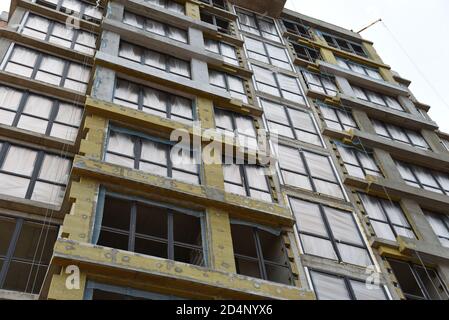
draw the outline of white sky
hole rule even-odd
[[[449,30],[449,0],[429,0],[425,1],[411,0],[287,0],[287,8],[315,18],[357,31],[381,17],[385,24],[399,42],[399,47],[390,34],[381,22],[362,33],[363,37],[374,42],[375,47],[382,59],[405,78],[412,81],[411,89],[419,101],[431,105],[430,115],[440,126],[440,130],[449,133],[449,99],[448,92],[449,60],[449,42],[447,38]],[[414,62],[411,62],[402,50],[401,45]],[[414,64],[418,66],[424,76],[418,71]]]
[[[447,38],[449,31],[449,0],[429,0],[425,1],[411,0],[293,0],[287,0],[286,7],[310,16],[350,29],[359,30],[378,18],[382,19],[423,74],[421,74],[393,39],[391,35],[382,24],[378,24],[362,33],[363,37],[374,42],[376,49],[385,62],[390,65],[404,77],[412,81],[411,89],[421,102],[431,105],[430,115],[440,126],[442,131],[449,133],[449,97],[445,94],[448,90],[449,61],[443,61],[449,59],[449,42]],[[9,0],[0,0],[0,11],[9,11]]]

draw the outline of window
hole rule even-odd
[[[405,111],[396,98],[384,95],[360,88],[361,87],[352,86],[352,87],[357,98],[385,107],[404,112]]]
[[[231,193],[249,197],[266,202],[273,202],[272,195],[271,196],[270,186],[265,168],[257,165],[243,164],[237,164],[231,159],[226,159],[223,168],[225,187],[225,191]]]
[[[0,124],[3,124],[35,132],[62,139],[72,141],[76,140],[78,130],[82,117],[83,109],[79,106],[48,98],[23,91],[0,85]]]
[[[225,62],[236,66],[240,66],[240,63],[237,54],[237,48],[232,45],[219,41],[205,38],[205,44],[206,50],[219,54],[222,56]]]
[[[446,149],[448,152],[449,150],[449,141],[448,139],[440,138],[443,145]]]
[[[322,146],[321,139],[316,126],[313,120],[312,116],[309,112],[300,110],[285,106],[263,99],[260,100],[263,107],[265,116],[267,120],[270,132],[283,136],[320,146]]]
[[[157,293],[139,290],[127,287],[122,287],[104,284],[91,281],[88,281],[87,284],[84,297],[84,300],[149,300],[181,300],[180,298],[172,296],[164,295]]]
[[[402,177],[406,182],[409,185],[419,188],[442,194],[449,195],[449,176],[445,173],[439,172],[418,166],[413,165],[404,163],[405,162],[396,161],[397,167]]]
[[[442,245],[443,246],[449,248],[449,218],[447,215],[443,214],[439,214],[425,211],[425,215],[431,226],[433,230],[438,237]]]
[[[393,125],[389,124],[373,119],[372,122],[375,130],[377,134],[385,138],[402,143],[425,150],[429,150],[430,148],[426,141],[420,133]]]
[[[75,14],[83,19],[99,24],[101,21],[103,14],[103,9],[101,8],[83,1],[77,0],[36,0],[35,2],[38,4],[43,5],[62,12],[71,15]]]
[[[318,300],[388,300],[383,287],[373,284],[352,279],[347,277],[336,275],[315,271],[311,271],[310,274],[315,292]]]
[[[244,31],[255,35],[260,36],[266,39],[281,43],[282,41],[279,36],[274,20],[270,18],[261,16],[245,10],[240,9],[236,9],[240,25],[240,29]]]
[[[186,31],[154,20],[125,11],[123,21],[124,23],[132,26],[161,36],[170,38],[184,43],[188,43],[188,36]]]
[[[204,214],[136,199],[128,199],[124,197],[106,193],[104,197],[104,205],[95,223],[100,231],[93,243],[98,245],[176,261],[201,266],[205,266],[202,233],[202,218]]]
[[[285,245],[279,231],[261,227],[253,226],[235,221],[231,225],[231,230],[235,260],[238,274],[284,284],[289,285],[293,285],[294,283],[287,256]]]
[[[40,202],[58,205],[62,204],[71,167],[71,160],[51,154],[14,145],[7,142],[0,141],[0,182],[0,194],[20,198],[29,199]]]
[[[196,151],[184,145],[183,148],[175,149],[174,143],[168,142],[163,142],[155,138],[126,133],[126,130],[122,130],[114,128],[110,130],[105,157],[105,161],[111,163],[151,173],[157,175],[171,178],[194,184],[199,184],[199,168]]]
[[[79,29],[71,28],[67,28],[64,24],[42,17],[33,14],[29,14],[26,19],[26,21],[21,31],[22,34],[26,35],[46,41],[85,53],[91,55],[95,54],[97,37],[92,33]]]
[[[149,3],[174,12],[185,15],[185,5],[181,3],[179,3],[173,0],[145,0],[145,2],[149,2]]]
[[[40,292],[52,254],[54,244],[57,238],[58,232],[58,227],[48,223],[44,224],[21,218],[13,218],[1,215],[0,216],[0,289],[37,294]]]
[[[340,198],[344,198],[343,191],[337,178],[336,173],[332,166],[330,157],[303,150],[301,150],[279,145],[277,154],[282,175],[285,184],[295,187],[324,194],[330,196]]]
[[[90,69],[80,64],[72,62],[48,55],[17,45],[12,45],[11,52],[3,62],[3,66],[4,71],[10,72],[18,75],[48,83],[52,85],[59,86],[83,93],[86,92],[90,76]]]
[[[305,100],[298,82],[297,78],[278,73],[273,72],[268,69],[263,68],[253,65],[254,76],[258,90],[262,92],[282,98],[290,100],[300,104],[305,104]]]
[[[267,42],[261,41],[245,36],[245,43],[248,53],[249,58],[266,63],[277,67],[286,69],[291,71],[292,69],[288,56],[287,50],[281,47],[276,46],[271,44]]]
[[[227,10],[227,8],[224,0],[199,0],[202,2],[208,4],[212,6],[217,7],[224,10]]]
[[[314,63],[318,60],[322,60],[319,50],[314,49],[306,46],[294,43],[291,43],[298,58]]]
[[[290,198],[290,204],[296,220],[302,246],[304,253],[310,255],[355,265],[360,266],[368,266],[372,264],[372,261],[352,213],[297,199]]]
[[[409,300],[448,300],[449,298],[448,292],[444,284],[435,270],[426,267],[425,269],[421,266],[416,265],[396,260],[388,259],[389,264],[390,264],[402,290],[405,296]]]
[[[117,79],[113,102],[130,108],[143,111],[143,112],[178,121],[190,123],[194,119],[193,110],[193,101],[189,99],[152,88],[138,85],[121,79]]]
[[[383,177],[372,152],[368,150],[361,150],[355,147],[348,146],[343,144],[339,142],[335,142],[339,153],[340,154],[349,175],[353,176],[358,178],[365,179],[367,175]]]
[[[348,41],[344,39],[333,36],[326,34],[322,34],[322,35],[328,44],[329,45],[335,48],[348,52],[364,57],[368,57],[364,50],[362,46],[353,42]]]
[[[227,90],[230,94],[232,98],[239,99],[245,103],[249,103],[246,93],[245,83],[243,79],[226,73],[211,69],[209,69],[209,76],[210,84],[217,87]]]
[[[173,57],[156,51],[151,50],[132,44],[122,41],[120,44],[119,55],[120,57],[148,66],[159,69],[166,72],[189,78],[191,77],[191,73],[190,62]]]
[[[379,80],[383,80],[383,78],[378,70],[357,63],[338,57],[336,57],[337,62],[339,66],[345,69],[350,70],[363,75]]]
[[[399,203],[359,193],[359,196],[362,201],[363,206],[370,220],[370,222],[373,227],[377,237],[393,241],[395,241],[399,235],[407,238],[416,239],[415,235]]]
[[[336,86],[334,78],[325,75],[321,75],[302,70],[301,72],[306,82],[307,86],[310,90],[318,92],[326,95],[333,96],[337,96],[338,92],[337,86]]]
[[[317,103],[321,112],[327,127],[337,130],[342,131],[348,131],[352,129],[359,129],[352,115],[352,111],[348,108],[344,107],[339,108],[335,108],[322,103]]]
[[[307,26],[302,23],[296,22],[294,22],[290,20],[283,19],[282,21],[284,25],[288,32],[292,33],[297,35],[308,39],[312,39],[312,38],[309,32],[310,27]]]
[[[216,15],[206,12],[205,11],[200,9],[201,22],[202,21],[211,24],[217,27],[218,31],[225,34],[232,35],[233,33],[231,26],[231,21],[228,20]]]
[[[215,121],[216,127],[222,134],[234,137],[237,141],[239,145],[246,148],[250,148],[254,150],[258,148],[257,135],[256,130],[254,124],[254,119],[250,117],[241,115],[236,113],[221,109],[215,107]]]

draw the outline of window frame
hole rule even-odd
[[[352,88],[356,87],[357,89],[361,90],[366,98],[366,99],[361,98],[355,95],[356,98],[365,101],[375,104],[375,105],[405,113],[407,113],[406,109],[402,105],[396,97],[390,96],[380,93],[376,92],[357,86],[351,85]],[[380,104],[376,102],[372,101],[368,93],[372,93],[377,95],[383,100],[384,104]],[[395,100],[401,108],[401,110],[391,107],[388,102],[386,98],[387,97]]]
[[[318,291],[316,290],[316,286],[315,281],[312,273],[324,275],[325,276],[343,280],[344,282],[345,288],[348,293],[350,300],[356,301],[358,300],[354,291],[351,281],[362,283],[364,283],[363,281],[350,277],[342,275],[335,274],[330,272],[319,270],[313,269],[313,268],[308,270],[313,289],[317,297],[317,300],[320,300]],[[385,296],[385,300],[390,300],[384,285],[379,285],[379,289],[383,292]]]
[[[129,41],[120,40],[119,50],[118,55],[119,58],[125,59],[134,63],[139,63],[144,66],[157,69],[173,75],[183,77],[187,79],[192,79],[191,61],[180,59],[171,55],[157,51],[145,48],[145,47],[128,42]],[[148,53],[155,53],[163,56],[164,60],[165,68],[160,68],[156,66],[145,63],[146,59]],[[134,49],[140,50],[141,53],[139,62],[122,55],[122,51],[123,49],[122,45],[131,47],[134,51]],[[187,70],[189,75],[185,75],[171,71],[171,62],[175,62],[177,61],[184,63],[188,66]]]
[[[257,55],[261,55],[266,57],[268,61],[268,64],[277,68],[281,68],[290,71],[294,71],[289,56],[288,50],[285,48],[281,46],[275,45],[266,41],[259,39],[246,35],[244,35],[245,47],[248,53],[247,55],[249,59],[251,59],[266,64],[266,62],[260,60],[252,57],[251,58],[250,53],[256,53]],[[248,38],[253,41],[260,42],[264,49],[264,53],[258,52],[256,52],[252,50],[250,50],[246,42]],[[269,48],[269,46],[276,47],[276,48],[284,51],[287,60],[285,61],[275,58],[271,55]],[[288,64],[289,67],[287,68],[280,67],[279,65],[273,63],[273,60],[278,61],[279,61],[284,64]]]
[[[401,229],[405,229],[409,231],[414,235],[414,239],[416,239],[416,234],[414,230],[410,224],[409,220],[401,206],[400,203],[390,200],[396,207],[400,209],[403,217],[408,223],[408,227],[396,224],[393,222],[387,209],[385,209],[383,199],[366,194],[358,192],[358,197],[361,201],[360,202],[361,206],[367,214],[369,220],[388,226],[397,240],[397,236],[401,236],[396,230],[396,228]],[[365,196],[376,202],[382,211],[382,215],[385,217],[385,221],[373,217],[369,213],[367,207],[364,202],[364,196]],[[376,234],[377,237],[382,238],[377,233]]]
[[[282,104],[268,100],[269,99],[260,98],[262,109],[266,110],[267,107],[264,104],[265,101],[269,103],[275,104],[283,108],[284,111],[287,118],[288,122],[287,124],[279,122],[275,120],[269,119],[268,115],[266,111],[264,113],[264,117],[267,122],[267,128],[269,132],[271,132],[270,123],[273,123],[277,125],[282,126],[289,128],[292,133],[293,138],[279,134],[279,136],[285,137],[290,139],[294,139],[300,141],[317,146],[324,146],[322,137],[318,126],[313,116],[310,111],[300,109],[289,106],[285,104]],[[311,132],[307,130],[300,126],[299,127],[295,127],[290,113],[290,109],[295,111],[304,113],[309,115],[315,129],[315,132]],[[313,135],[317,137],[320,143],[319,144],[315,144],[305,141],[298,136],[297,131],[303,132],[309,135]]]
[[[301,83],[298,77],[281,72],[277,72],[273,70],[261,66],[257,64],[251,63],[251,67],[253,71],[254,71],[254,68],[258,68],[262,69],[266,72],[270,72],[276,86],[274,88],[273,84],[269,84],[261,81],[256,78],[255,71],[254,73],[253,80],[255,84],[255,88],[257,91],[264,92],[263,90],[259,89],[259,83],[263,85],[263,86],[267,86],[276,89],[280,95],[275,95],[271,93],[268,93],[269,95],[291,101],[304,106],[307,106],[306,97],[303,92]],[[299,92],[294,92],[287,89],[283,88],[279,79],[279,75],[285,77],[290,78],[295,81],[295,82],[298,87]],[[286,92],[297,97],[301,101],[296,101],[286,97],[284,92]]]
[[[167,246],[167,258],[160,258],[180,263],[185,263],[174,259],[175,246],[179,246],[179,242],[183,248],[190,246],[192,250],[196,250],[201,252],[203,260],[201,265],[188,264],[189,265],[208,268],[210,264],[208,254],[208,245],[206,233],[206,216],[204,212],[191,209],[187,209],[166,203],[157,202],[140,197],[122,194],[107,190],[104,186],[101,186],[94,221],[92,228],[92,238],[90,242],[95,245],[99,245],[100,238],[103,227],[104,212],[107,197],[129,203],[130,212],[129,213],[130,220],[128,234],[126,235],[128,239],[128,247],[127,251],[139,254],[135,249],[135,242],[137,235],[136,228],[137,206],[140,205],[155,207],[165,211],[164,213],[167,219],[167,239],[163,239]],[[199,219],[201,230],[200,229],[201,241],[201,247],[191,244],[176,241],[173,226],[173,217],[180,214],[191,216]],[[105,227],[110,232],[116,230],[122,234],[125,230],[110,228],[112,227]],[[145,235],[151,238],[160,238],[155,236]],[[156,256],[148,255],[148,256],[157,258]]]
[[[449,235],[449,218],[447,215],[435,213],[427,210],[424,210],[424,214],[429,222],[436,236],[440,239],[440,243],[444,247],[448,247],[449,249],[449,236],[444,236],[440,234],[434,228],[432,222],[431,224],[431,219],[438,219],[441,223],[446,229]],[[441,239],[444,239],[446,244],[442,243]]]
[[[0,140],[1,145],[0,148],[0,174],[2,174],[29,180],[28,188],[24,197],[11,196],[11,197],[28,200],[55,206],[60,206],[61,204],[49,202],[42,202],[37,200],[33,200],[32,197],[35,190],[36,183],[40,182],[54,186],[60,187],[64,189],[64,195],[66,194],[69,181],[69,177],[67,177],[66,183],[61,183],[48,180],[39,177],[40,172],[44,163],[44,159],[46,155],[53,156],[57,157],[61,159],[70,161],[71,165],[69,170],[73,164],[73,160],[65,155],[62,156],[55,153],[47,152],[43,150],[38,149],[9,142],[10,141]],[[14,147],[26,149],[31,151],[36,152],[36,156],[32,171],[29,176],[23,174],[7,171],[2,168],[8,154],[10,147]],[[70,169],[68,173],[70,175]]]
[[[254,35],[273,42],[283,44],[283,40],[278,27],[275,20],[271,18],[266,17],[262,17],[258,14],[254,12],[239,7],[235,7],[235,13],[238,17],[237,19],[240,31],[242,31],[246,34]],[[260,21],[264,21],[269,23],[273,25],[276,30],[276,35],[262,30],[260,26]],[[240,13],[244,15],[248,16],[254,19],[256,25],[256,29],[253,27],[242,23],[239,15]],[[248,28],[253,30],[257,30],[258,34],[253,33],[242,28],[242,25]],[[263,33],[268,33],[273,37],[277,37],[278,40],[274,40],[271,38],[267,38]]]
[[[154,173],[141,170],[140,165],[141,162],[153,164],[150,160],[142,159],[142,141],[144,140],[164,146],[166,148],[165,152],[167,161],[164,165],[158,164],[154,164],[156,165],[165,167],[167,170],[167,175],[162,176],[160,175],[156,175],[158,176],[188,184],[201,186],[203,184],[202,167],[198,150],[190,149],[190,151],[193,155],[192,158],[196,160],[197,164],[195,165],[196,169],[196,175],[198,179],[198,183],[187,182],[173,177],[173,162],[170,155],[171,148],[177,144],[177,142],[162,139],[132,130],[125,129],[112,124],[110,124],[108,128],[108,133],[106,138],[105,147],[102,158],[103,162],[114,165],[123,166],[118,164],[113,163],[106,160],[107,155],[110,154],[134,161],[133,167],[126,167],[132,170],[136,170],[150,174],[155,175]],[[126,135],[139,140],[137,141],[133,141],[133,156],[123,154],[108,150],[111,133],[112,132],[119,134]],[[179,172],[188,174],[194,176],[192,172],[179,168],[174,169]]]
[[[368,267],[363,265],[361,266],[343,260],[338,244],[342,244],[349,247],[352,247],[364,250],[371,263],[373,263],[373,258],[366,243],[353,212],[340,209],[325,205],[321,203],[300,199],[300,198],[293,196],[288,196],[288,202],[294,217],[296,214],[293,210],[292,199],[318,206],[321,220],[323,222],[325,233],[326,231],[327,236],[322,235],[306,231],[301,231],[299,224],[296,222],[295,228],[297,232],[302,249],[303,254],[305,255],[317,257],[324,259],[361,267]],[[338,211],[350,216],[356,230],[358,236],[362,244],[360,245],[346,241],[338,240],[335,237],[325,208]],[[309,237],[316,238],[330,242],[331,245],[336,257],[336,259],[329,258],[308,253],[304,249],[303,241],[301,235]]]
[[[449,152],[449,140],[448,140],[445,138],[440,137],[441,142],[446,150],[447,151]]]
[[[415,269],[419,267],[421,268],[423,267],[406,261],[400,261],[396,259],[392,258],[387,258],[387,262],[393,261],[391,262],[407,265],[409,269],[424,297],[421,297],[406,293],[402,289],[401,285],[398,280],[399,286],[402,292],[407,299],[418,300],[432,300],[423,282],[421,277]],[[443,287],[443,291],[449,296],[448,290],[445,284],[442,280],[436,269],[425,267],[425,268],[430,270],[434,272]],[[394,270],[391,271],[395,274]]]
[[[315,101],[315,103],[319,108],[322,115],[323,120],[327,127],[331,129],[336,129],[328,125],[328,121],[329,122],[340,125],[340,131],[346,131],[355,129],[356,130],[360,130],[357,123],[353,116],[352,110],[348,107],[344,106],[340,106],[339,108],[323,103],[320,101]],[[322,110],[322,108],[327,108],[325,109],[331,110],[337,119],[337,122],[333,119],[327,118],[325,113]],[[341,117],[342,113],[346,114],[347,117],[351,119],[355,126],[344,123]],[[351,129],[346,129],[345,126],[349,128]]]
[[[57,120],[60,104],[65,102],[61,100],[55,98],[51,98],[43,95],[37,94],[32,93],[28,90],[17,89],[9,86],[0,85],[0,89],[2,87],[7,89],[11,89],[20,92],[21,96],[19,104],[16,111],[4,108],[0,104],[0,111],[14,112],[15,114],[12,124],[10,126],[15,128],[36,132],[32,130],[25,128],[18,127],[19,122],[22,116],[22,115],[36,119],[40,120],[47,121],[47,127],[44,135],[49,137],[61,139],[73,142],[76,141],[76,136],[74,140],[60,138],[60,137],[50,135],[54,125],[55,124],[75,129],[78,134],[81,122],[77,125],[70,124],[61,122]],[[45,99],[52,100],[52,105],[50,113],[48,118],[44,118],[39,116],[34,115],[25,113],[24,110],[30,96],[41,97]],[[81,110],[82,114],[84,110],[80,105],[76,104],[69,104],[72,106]]]
[[[51,228],[56,228],[56,237],[59,230],[59,226],[48,221],[44,223],[38,220],[20,217],[16,217],[2,214],[0,214],[0,218],[5,218],[9,220],[13,220],[15,224],[13,233],[10,238],[8,248],[5,256],[0,256],[3,260],[3,265],[0,266],[0,290],[4,287],[7,275],[10,270],[11,264],[13,260],[23,263],[28,263],[32,262],[31,266],[30,277],[33,270],[37,270],[36,279],[40,268],[45,267],[48,269],[50,261],[46,264],[42,263],[42,261],[29,261],[29,259],[23,258],[18,258],[14,259],[15,252],[19,242],[19,239],[25,223],[32,223],[42,225],[42,231],[47,228],[47,235]],[[35,255],[39,249],[41,252],[41,260],[47,243],[45,238],[42,248],[39,248],[41,244],[40,240],[37,245]],[[30,292],[28,291],[28,287],[32,283],[28,283],[25,293],[31,293],[35,290],[33,282]],[[38,294],[40,290],[39,290],[33,294]]]
[[[244,115],[224,108],[220,108],[219,106],[214,106],[214,114],[215,128],[221,130],[219,131],[231,132],[226,128],[225,128],[217,126],[216,115],[216,111],[218,110],[223,113],[227,115],[231,118],[231,122],[233,131],[232,131],[234,139],[235,140],[240,143],[240,139],[241,137],[245,137],[248,139],[254,139],[254,140],[258,146],[258,140],[257,129],[254,124],[255,119],[252,117],[248,115]],[[249,119],[252,123],[255,135],[253,137],[248,135],[241,132],[240,132],[239,128],[237,124],[237,117],[240,117]],[[241,146],[246,148],[248,150],[247,146]],[[225,135],[224,132],[223,135]]]
[[[223,4],[223,7],[222,5],[215,3],[218,1],[216,0],[198,0],[201,1],[203,3],[207,4],[216,8],[218,8],[222,10],[228,11],[227,5],[225,0],[221,0]]]
[[[153,292],[136,289],[129,287],[124,287],[106,284],[90,280],[87,280],[87,284],[84,293],[83,300],[93,300],[94,291],[96,290],[132,297],[137,299],[130,299],[133,300],[184,300],[184,299],[170,295],[166,295]]]
[[[400,172],[399,166],[405,167],[414,177],[415,181],[412,181],[403,177],[401,173],[402,179],[406,182],[406,184],[417,188],[417,184],[420,189],[445,195],[449,197],[449,190],[446,190],[437,178],[436,173],[443,176],[447,176],[447,174],[442,172],[435,171],[424,167],[411,164],[401,161],[395,160],[396,166]],[[414,168],[419,168],[423,170],[426,174],[432,177],[438,188],[441,192],[435,191],[436,187],[424,183],[420,180]],[[429,190],[429,188],[432,189],[434,190]]]
[[[341,156],[341,148],[345,148],[349,149],[350,148],[355,150],[355,152],[351,154],[355,159],[357,163],[350,163],[345,160],[343,156],[340,157],[345,167],[348,172],[348,175],[353,176],[349,172],[348,167],[355,167],[361,170],[365,178],[369,175],[373,176],[384,177],[384,175],[380,167],[373,151],[370,151],[364,148],[361,150],[356,147],[348,146],[343,143],[339,141],[332,141],[336,144],[338,152],[339,152]],[[377,171],[368,168],[364,165],[362,160],[360,157],[361,153],[365,155],[372,160],[372,163],[376,165]],[[363,178],[355,176],[357,178]],[[378,175],[372,174],[377,173]]]
[[[329,155],[325,155],[311,150],[300,147],[293,147],[286,145],[282,145],[282,147],[294,150],[299,153],[299,160],[300,158],[304,167],[305,174],[298,171],[294,171],[290,169],[283,168],[280,162],[278,160],[279,171],[280,169],[280,175],[282,179],[283,185],[292,187],[296,189],[306,190],[315,193],[320,193],[315,183],[315,179],[323,182],[332,184],[338,187],[341,193],[342,197],[336,197],[336,198],[345,200],[347,197],[337,172]],[[304,153],[308,153],[322,157],[327,159],[329,166],[332,170],[332,173],[336,181],[332,181],[319,177],[314,177],[311,172],[310,166],[306,157]],[[310,184],[312,190],[288,184],[286,182],[283,171],[286,171],[293,174],[302,176],[307,178]],[[324,196],[335,197],[335,196],[322,193]]]
[[[287,31],[296,35],[307,39],[312,40],[312,37],[310,33],[311,27],[306,25],[301,21],[302,22],[297,22],[286,18],[281,18],[283,26],[284,26]],[[290,28],[286,26],[286,23],[291,23],[294,27],[294,29],[290,29]],[[305,32],[300,31],[300,28],[303,28]]]
[[[322,32],[320,32],[326,42],[330,46],[337,49],[341,50],[345,52],[349,52],[358,56],[369,58],[369,57],[364,48],[362,44],[358,44],[352,41],[347,40],[340,37],[335,36],[328,33]],[[346,50],[341,47],[338,43],[338,41],[345,41],[348,46],[351,50]],[[362,52],[358,51],[354,49],[353,45],[355,45],[361,48]],[[331,42],[331,43],[328,42],[328,39],[332,41]],[[329,38],[327,39],[326,38],[327,36]]]
[[[249,104],[251,98],[248,94],[247,89],[246,91],[247,85],[247,80],[241,77],[233,75],[227,72],[219,70],[212,68],[209,67],[209,83],[211,86],[225,90],[230,94],[233,99],[239,99],[245,104]],[[214,84],[210,81],[210,75],[211,71],[212,71],[219,74],[223,76],[225,85],[225,87],[222,87],[218,85]],[[228,77],[232,77],[241,81],[243,89],[244,92],[239,92],[235,90],[231,90],[230,82]],[[232,91],[233,92],[240,96],[245,96],[245,100],[241,98],[235,97],[232,95]]]
[[[307,71],[303,69],[302,68],[300,72],[308,89],[311,91],[326,95],[328,96],[335,97],[339,95],[340,91],[336,82],[335,81],[334,77],[321,73],[320,74],[308,71]],[[313,84],[315,83],[310,84],[308,79],[306,75],[306,73],[310,74],[318,78],[320,84]],[[324,77],[327,77],[327,80],[333,84],[335,86],[335,90],[333,89],[328,88],[328,87],[323,80]],[[313,87],[320,87],[324,92],[324,93],[313,89]]]
[[[171,12],[181,14],[179,11],[171,9],[169,5],[171,4],[169,3],[176,3],[182,7],[183,4],[173,0],[157,0],[159,1],[163,1],[163,5],[155,4],[154,1],[148,0],[143,0],[146,2],[152,5],[163,8]],[[186,9],[184,4],[182,14],[184,15],[186,15]]]
[[[20,34],[44,41],[50,44],[59,46],[85,54],[90,56],[94,55],[97,49],[96,45],[98,41],[98,35],[94,32],[83,29],[79,29],[73,28],[73,34],[72,39],[63,38],[59,36],[53,35],[54,27],[59,24],[67,28],[60,22],[44,16],[39,15],[31,11],[27,11],[24,16],[18,31]],[[44,33],[40,30],[34,29],[26,25],[31,17],[37,17],[41,19],[47,20],[48,24],[48,29],[46,34],[44,34],[44,39],[38,38],[24,33],[26,29],[28,29],[40,33]],[[92,35],[95,39],[95,46],[93,47],[83,44],[77,42],[79,38],[82,33],[86,33]],[[58,44],[60,43],[50,41],[51,36],[71,43],[69,47]],[[77,45],[87,48],[89,52],[77,49],[76,48]]]
[[[0,65],[1,70],[15,75],[50,85],[57,86],[65,90],[69,90],[81,95],[85,95],[90,81],[92,69],[90,65],[86,65],[70,60],[42,52],[36,49],[31,49],[16,43],[12,43],[4,57],[4,58]],[[60,78],[59,82],[57,85],[47,81],[36,79],[37,74],[41,71],[42,64],[43,59],[46,58],[57,59],[63,63],[63,69],[62,74],[53,73],[48,71],[42,71],[46,74]],[[32,66],[14,61],[11,61],[12,56],[16,48],[30,52],[36,55],[36,59],[34,65]],[[88,70],[89,74],[89,79],[87,83],[77,79],[73,79],[68,77],[70,66],[77,66]],[[32,69],[30,77],[17,73],[15,73],[6,70],[7,66],[11,63],[28,69]],[[80,91],[65,86],[67,80],[77,84],[79,86],[86,87],[86,90]]]
[[[113,97],[113,102],[115,99],[126,102],[124,103],[135,105],[135,103],[129,100],[125,100],[121,98],[117,98],[116,95],[117,86],[120,81],[128,83],[137,87],[138,89],[138,104],[136,105],[137,109],[133,109],[128,106],[123,106],[132,110],[137,110],[145,113],[151,115],[157,115],[147,112],[143,110],[144,107],[150,109],[161,112],[159,109],[152,108],[144,105],[143,103],[144,99],[144,92],[146,88],[159,92],[167,97],[166,110],[165,112],[167,116],[164,118],[174,121],[180,121],[180,120],[172,118],[173,99],[178,98],[185,99],[191,101],[192,115],[192,119],[188,119],[180,116],[176,116],[182,118],[186,121],[192,122],[198,119],[195,100],[187,97],[171,93],[167,91],[158,89],[120,78],[116,76],[115,79]],[[112,102],[120,105],[120,103]]]
[[[220,40],[216,40],[211,38],[206,38],[204,39],[205,47],[206,51],[221,55],[226,63],[228,63],[235,66],[239,66],[240,68],[241,64],[239,58],[238,48],[237,47],[233,45]],[[233,48],[236,57],[234,60],[234,58],[224,54],[223,51],[224,51],[222,47],[224,45],[225,45]],[[218,52],[213,51],[208,49],[207,45],[207,41],[211,41],[216,43],[218,50]],[[235,62],[235,63],[228,62],[227,60],[231,60]]]
[[[291,44],[295,53],[297,58],[306,61],[313,63],[316,63],[316,60],[324,60],[322,59],[320,51],[316,49],[299,43],[295,43],[291,42]],[[298,47],[303,48],[307,56],[306,60],[303,55],[298,54]],[[313,56],[309,53],[312,52],[316,53],[316,58],[312,57]]]
[[[234,36],[234,34],[232,30],[232,21],[227,19],[223,17],[207,11],[205,11],[200,8],[200,19],[202,22],[214,25],[217,29],[219,34],[220,33],[232,36]],[[223,23],[227,23],[227,28],[221,27],[223,26],[219,25]]]
[[[274,282],[268,279],[266,268],[266,264],[277,267],[288,269],[290,276],[291,280],[292,280],[290,285],[294,287],[294,282],[293,275],[287,254],[287,252],[284,240],[281,235],[281,233],[278,235],[274,233],[270,230],[256,225],[247,224],[247,223],[236,220],[231,220],[231,225],[237,225],[245,227],[250,229],[253,233],[253,237],[256,250],[257,258],[235,253],[234,254],[234,260],[241,259],[247,261],[257,262],[259,268],[260,278],[257,278],[267,281]],[[259,232],[266,232],[270,233],[279,237],[282,245],[284,249],[285,260],[288,266],[282,265],[279,263],[264,259],[263,251],[260,239]],[[240,275],[238,268],[238,263],[236,263],[236,273]],[[232,237],[232,231],[231,234]]]
[[[250,179],[249,180],[248,170],[247,166],[256,167],[261,169],[265,169],[265,167],[255,164],[247,165],[249,164],[240,164],[235,161],[232,163],[228,163],[224,157],[223,160],[223,166],[228,165],[237,166],[239,169],[240,179],[242,183],[240,184],[233,181],[228,181],[225,176],[224,178],[225,190],[226,188],[226,183],[235,186],[240,187],[244,189],[247,197],[258,201],[267,202],[255,197],[251,196],[251,191],[255,191],[259,193],[263,193],[271,197],[271,202],[267,203],[274,203],[275,201],[270,185],[270,181],[269,180],[268,175],[264,175],[266,184],[268,190],[264,190],[256,187],[251,187],[249,183]],[[236,194],[242,196],[246,196],[243,195],[226,191],[228,193]],[[223,174],[224,172],[224,166],[223,168]]]
[[[189,34],[185,29],[180,28],[173,26],[161,21],[143,16],[130,11],[125,10],[122,18],[120,22],[127,25],[144,31],[162,37],[168,38],[181,43],[188,44],[190,43]],[[153,21],[163,26],[164,35],[151,31],[147,27],[148,21]],[[175,29],[182,32],[185,36],[185,41],[182,41],[175,38],[169,36],[170,32],[170,28]],[[134,16],[136,20],[141,19],[142,21],[142,27],[138,26],[125,22],[127,14]]]
[[[379,71],[379,69],[376,69],[347,59],[337,56],[336,57],[337,61],[337,65],[341,67],[339,63],[338,64],[339,59],[340,61],[345,63],[347,67],[346,69],[356,73],[364,75],[372,79],[385,81]],[[363,69],[364,70],[364,74],[361,73],[353,69],[353,65],[357,66]],[[380,77],[375,77],[371,76],[367,70],[370,70],[376,72],[379,76]]]
[[[100,11],[103,17],[103,13],[104,8],[98,7],[95,6],[82,0],[75,0],[80,3],[81,7],[81,8],[80,12],[77,12],[80,17],[85,20],[90,21],[91,21],[96,24],[100,24],[101,23],[101,19],[96,18],[92,16],[86,14],[86,8],[91,7],[100,9]],[[34,0],[36,4],[42,5],[48,7],[57,11],[65,13],[67,9],[62,7],[62,2],[65,0],[57,0],[57,4],[51,3],[50,1],[42,0]],[[74,12],[73,10],[72,13]]]
[[[371,119],[371,123],[372,122],[377,135],[386,139],[397,142],[405,144],[423,150],[432,151],[431,148],[425,139],[420,132],[416,131],[412,131],[395,125],[385,123],[385,122],[375,119]],[[414,143],[412,138],[409,136],[409,132],[412,132],[420,137],[427,145],[426,149],[422,146],[418,145]],[[392,133],[390,131],[390,126],[401,132],[407,139],[408,143],[404,141],[394,138]],[[376,127],[377,126],[381,126],[384,131],[389,135],[387,137],[383,134],[377,132]]]

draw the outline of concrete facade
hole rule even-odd
[[[448,299],[449,263],[449,138],[427,114],[429,107],[416,100],[408,88],[410,81],[401,77],[380,59],[371,42],[350,31],[286,9],[282,10],[285,1],[222,1],[210,0],[120,1],[79,1],[74,13],[45,1],[21,0],[12,2],[8,26],[0,29],[0,177],[9,188],[0,188],[0,255],[0,299],[40,299],[63,300],[104,299],[272,299],[304,300],[323,299]],[[246,164],[236,167],[201,161],[194,171],[159,157],[159,150],[172,150],[171,134],[178,129],[197,143],[202,157],[212,142],[222,150],[213,156],[221,160],[227,150],[235,151],[234,160],[258,157],[258,165]],[[240,124],[257,132],[257,147],[242,148]],[[216,140],[210,134],[237,129],[235,135]],[[57,34],[57,29],[68,25],[74,25],[72,36]],[[262,179],[253,170],[271,171]],[[262,164],[265,159],[279,160],[272,166]],[[156,145],[146,157],[143,150]],[[51,101],[47,116],[44,101]],[[416,283],[406,281],[408,272]],[[271,142],[264,146],[264,136]]]

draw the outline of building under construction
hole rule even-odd
[[[383,62],[370,41],[351,31],[284,8],[284,0],[91,0],[12,0],[7,24],[0,28],[0,299],[100,300],[105,299],[264,299],[312,300],[317,299],[392,300],[409,299],[448,300],[449,276],[449,138],[427,114],[431,107],[417,100],[407,87],[411,84]],[[211,144],[211,132],[220,133],[223,153],[214,155],[223,161],[211,163],[203,159],[204,150]],[[196,142],[173,154],[177,144],[170,136],[179,130]]]

